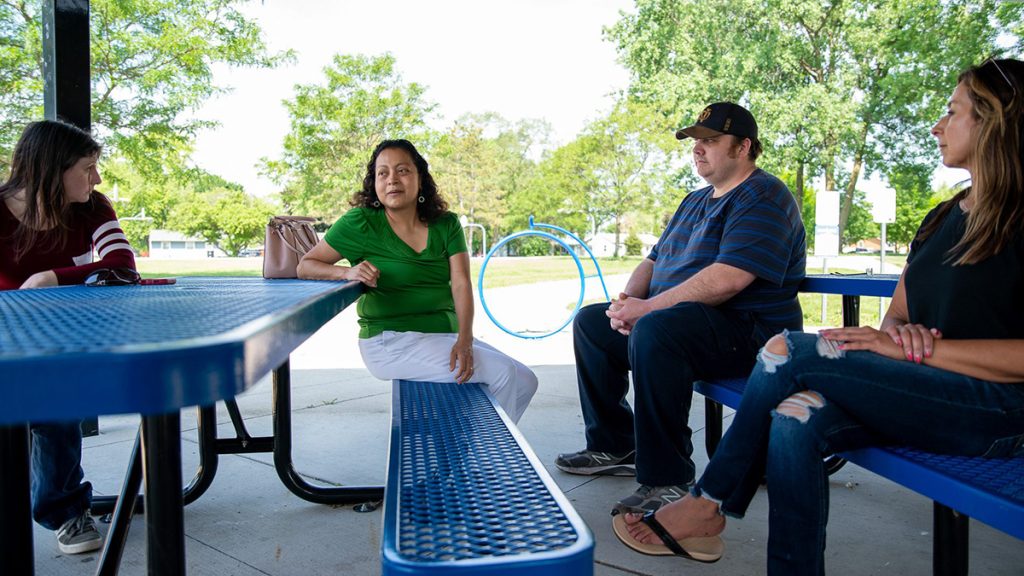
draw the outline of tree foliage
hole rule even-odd
[[[626,217],[674,212],[679,199],[679,174],[686,171],[682,166],[682,150],[672,135],[673,131],[661,115],[643,103],[622,99],[606,115],[590,123],[575,140],[555,150],[543,158],[533,179],[510,199],[509,214],[524,222],[531,213],[540,221],[556,224],[586,238],[607,227],[616,235],[616,247],[626,231]]]
[[[826,188],[845,190],[840,225],[844,230],[851,214],[859,175],[865,171],[885,171],[889,165],[934,165],[934,149],[927,128],[938,117],[959,71],[996,50],[997,38],[1020,28],[1020,8],[998,7],[996,0],[865,0],[821,2],[814,0],[638,0],[636,13],[626,15],[606,33],[616,42],[623,62],[632,72],[631,95],[688,119],[710,101],[731,100],[747,104],[758,119],[767,153],[763,164],[771,169],[787,168],[796,172],[797,196],[802,197],[804,179],[821,175]]]
[[[90,0],[92,98],[92,128],[105,145],[106,157],[126,157],[136,170],[147,175],[166,173],[184,167],[194,137],[198,129],[216,124],[191,114],[209,97],[223,90],[213,82],[213,65],[272,67],[292,56],[290,52],[269,54],[258,26],[237,10],[244,0]],[[0,168],[8,163],[12,147],[26,121],[42,117],[42,68],[41,3],[27,0],[4,0],[0,2]]]
[[[236,186],[232,188],[218,188],[202,193],[194,191],[186,195],[176,206],[170,221],[172,227],[190,236],[201,237],[206,241],[216,245],[230,256],[237,256],[242,249],[263,241],[267,221],[274,212],[274,207],[265,201],[246,194]]]
[[[544,122],[525,120],[512,125],[495,112],[477,115],[466,115],[457,120],[450,129],[442,133],[430,150],[431,169],[445,198],[449,201],[451,210],[488,229],[493,238],[504,231],[503,224],[509,212],[507,199],[522,190],[536,169],[536,165],[530,158],[534,149],[547,141],[551,128]]]
[[[415,83],[405,84],[396,69],[394,56],[386,54],[381,56],[337,55],[324,71],[326,82],[296,85],[293,98],[284,102],[291,119],[291,127],[283,142],[283,156],[278,159],[263,159],[263,171],[282,187],[281,197],[287,212],[315,216],[331,222],[347,210],[349,199],[361,186],[370,153],[381,140],[406,137],[420,148],[428,148],[429,141],[426,121],[436,107],[424,97],[425,87]]]

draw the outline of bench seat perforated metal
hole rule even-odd
[[[556,485],[513,424],[482,386],[395,381],[382,540],[383,574],[569,575],[593,573],[593,539],[588,529]]]

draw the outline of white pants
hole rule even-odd
[[[451,349],[458,336],[453,333],[439,334],[433,333],[385,331],[377,336],[359,339],[360,352],[367,369],[374,377],[384,380],[402,379],[431,382],[454,382],[457,372],[449,369]],[[474,373],[470,381],[486,385],[499,404],[514,422],[518,422],[537,389],[539,381],[531,369],[484,342],[474,339],[473,345]]]

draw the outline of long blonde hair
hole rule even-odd
[[[919,239],[924,240],[939,227],[953,205],[973,192],[973,205],[967,215],[964,235],[950,251],[950,258],[955,266],[978,263],[999,252],[1024,231],[1024,105],[1024,62],[1014,59],[991,60],[966,70],[957,79],[965,87],[972,103],[972,113],[977,121],[972,170],[972,185],[941,206],[935,218],[919,232]]]

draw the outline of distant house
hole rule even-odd
[[[614,255],[615,239],[615,234],[602,232],[587,240],[588,245],[593,253],[595,257],[610,257]],[[642,244],[641,256],[646,256],[657,242],[658,237],[644,233],[637,234]],[[625,256],[626,252],[625,244],[625,240],[628,234],[622,233],[619,239],[619,256]]]
[[[207,243],[204,239],[188,237],[178,231],[155,229],[150,232],[149,239],[149,257],[156,259],[196,259],[222,257],[228,255],[213,244]]]
[[[881,248],[881,240],[878,238],[867,238],[856,242],[856,243],[845,246],[843,250],[844,253],[878,253]],[[893,253],[898,252],[905,253],[905,247],[895,245],[886,241],[886,249],[887,253]]]

